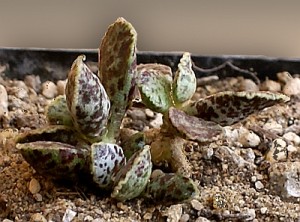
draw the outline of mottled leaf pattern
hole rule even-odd
[[[104,141],[115,142],[119,135],[121,123],[129,104],[135,85],[137,72],[136,71],[136,45],[137,35],[133,26],[123,18],[119,18],[111,25],[110,25],[103,39],[100,47],[99,62],[99,76],[111,101],[111,113],[108,122],[106,135],[102,138]]]
[[[73,125],[71,116],[68,109],[66,99],[64,95],[61,95],[57,97],[47,106],[46,113],[46,115],[49,123],[51,124],[58,125],[62,125],[71,126]]]
[[[115,144],[99,142],[100,143],[96,143],[92,144],[91,149],[91,164],[93,179],[94,181],[99,187],[106,188],[110,186],[112,182],[111,179],[113,174],[118,170],[124,165],[126,160],[125,159],[122,148],[119,146]]]
[[[117,174],[115,180],[115,186],[113,191],[111,195],[114,199],[116,199],[120,201],[124,201],[132,199],[138,196],[142,193],[146,186],[150,177],[152,169],[152,166],[150,150],[150,146],[146,145],[143,149],[137,152],[130,158],[128,162]]]
[[[269,92],[235,92],[229,91],[227,92],[221,92],[207,97],[198,101],[188,104],[184,109],[188,115],[196,116],[205,120],[212,121],[219,124],[223,126],[231,125],[238,122],[242,120],[253,113],[257,112],[267,107],[272,106],[279,103],[289,101],[289,97],[282,94]]]
[[[138,65],[138,76],[139,76],[137,84],[140,91],[143,103],[148,107],[157,112],[163,113],[167,111],[169,107],[173,106],[172,101],[171,93],[172,81],[172,73],[170,67],[164,65],[158,64],[147,64],[143,65]]]
[[[199,195],[199,191],[196,184],[189,178],[185,176],[179,174],[175,174],[171,173],[167,174],[161,173],[163,174],[158,175],[151,179],[146,189],[145,193],[147,197],[156,201],[174,202],[181,201],[197,197]]]
[[[103,132],[108,118],[110,107],[110,102],[108,97],[98,77],[90,71],[88,67],[84,64],[85,56],[79,56],[74,62],[72,66],[71,70],[68,76],[68,81],[66,87],[66,94],[67,104],[70,112],[73,119],[73,123],[77,130],[87,137],[92,138],[99,138]]]
[[[182,57],[179,64],[178,65],[178,69],[175,74],[175,77],[173,81],[173,97],[175,104],[179,105],[189,100],[194,94],[196,90],[197,85],[196,78],[194,71],[192,69],[192,64],[191,57],[190,53],[186,52],[185,52]]]
[[[48,176],[57,179],[77,179],[78,175],[87,173],[89,168],[88,167],[89,153],[86,149],[79,147],[75,147],[71,145],[63,143],[58,142],[46,141],[35,141],[37,142],[21,143],[17,144],[17,147],[20,151],[24,158],[36,171],[42,175]]]

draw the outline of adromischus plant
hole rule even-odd
[[[188,175],[191,173],[190,166],[184,153],[184,147],[187,140],[193,140],[202,143],[212,142],[218,139],[222,136],[222,126],[231,125],[244,119],[251,114],[278,103],[288,101],[289,97],[279,93],[263,92],[234,92],[230,91],[217,93],[213,95],[203,98],[197,101],[190,101],[196,90],[196,78],[192,68],[192,62],[190,53],[185,52],[178,65],[178,69],[173,76],[171,68],[165,65],[159,64],[142,64],[137,67],[139,77],[137,83],[141,96],[142,102],[149,108],[157,112],[163,113],[163,124],[160,130],[156,132],[152,130],[145,132],[146,139],[148,136],[148,142],[151,146],[151,154],[153,163],[157,165],[169,165],[174,172],[178,172],[184,175]]]
[[[41,174],[55,178],[78,180],[83,180],[90,175],[99,188],[110,190],[113,198],[124,201],[143,195],[149,198],[175,200],[183,200],[198,194],[197,186],[188,177],[177,174],[158,174],[151,177],[152,167],[150,146],[137,144],[138,149],[126,159],[122,148],[119,143],[120,126],[131,99],[131,95],[135,86],[137,77],[136,62],[136,43],[137,35],[132,25],[122,18],[118,18],[116,22],[109,27],[101,43],[99,55],[99,70],[98,75],[93,74],[84,63],[85,56],[81,55],[75,60],[68,75],[65,97],[61,96],[57,97],[49,106],[46,112],[50,125],[42,129],[33,130],[24,134],[17,139],[17,147],[28,162]],[[128,144],[134,147],[135,144]]]

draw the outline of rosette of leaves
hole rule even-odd
[[[26,133],[17,139],[17,147],[25,158],[38,173],[55,178],[81,179],[89,176],[101,188],[112,190],[112,197],[122,201],[131,199],[141,194],[148,182],[151,173],[152,165],[149,147],[145,146],[137,152],[127,161],[118,142],[120,126],[130,100],[130,95],[135,85],[136,73],[136,44],[137,34],[132,25],[123,18],[118,18],[108,29],[101,43],[99,55],[99,75],[93,74],[84,62],[85,56],[81,55],[75,60],[68,75],[65,96],[58,97],[50,104],[47,110],[47,115],[50,125],[44,128],[31,131]]]
[[[279,93],[263,92],[234,92],[230,91],[217,93],[213,95],[203,98],[197,101],[190,100],[196,91],[196,77],[192,69],[192,62],[190,53],[185,52],[178,65],[177,71],[173,74],[170,67],[160,64],[142,64],[137,66],[138,74],[138,80],[137,84],[140,92],[142,101],[146,106],[156,112],[163,113],[163,124],[159,132],[151,131],[145,133],[145,137],[148,137],[148,142],[151,146],[152,162],[157,165],[167,165],[175,172],[179,172],[184,175],[190,175],[190,166],[183,151],[187,140],[192,140],[201,143],[213,142],[222,136],[222,126],[232,125],[244,119],[248,116],[265,108],[279,103],[288,101],[289,97]]]

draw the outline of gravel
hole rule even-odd
[[[299,85],[293,86],[298,80],[285,72],[278,75],[279,81],[267,80],[258,85],[241,77],[221,79],[215,78],[203,81],[198,80],[200,85],[193,99],[201,98],[212,93],[229,90],[238,90],[242,88],[249,90],[270,90],[275,91],[288,90],[289,95],[293,95],[289,104],[278,105],[264,110],[257,115],[253,115],[240,123],[225,128],[225,137],[210,144],[200,144],[192,142],[187,146],[186,153],[192,167],[192,178],[199,186],[201,192],[199,197],[182,203],[165,204],[161,203],[150,203],[143,199],[139,198],[123,203],[111,199],[108,195],[95,193],[91,190],[84,190],[76,184],[69,186],[54,183],[44,175],[38,175],[15,149],[14,139],[19,133],[45,126],[47,121],[44,115],[45,107],[55,96],[63,93],[65,81],[41,83],[39,77],[35,75],[27,75],[24,81],[8,79],[4,76],[0,77],[0,207],[0,219],[7,222],[12,221],[89,221],[93,222],[114,221],[252,221],[296,221],[300,219],[299,189],[300,155],[300,98]],[[123,124],[123,128],[130,128],[132,132],[136,130],[141,131],[160,126],[162,122],[162,115],[147,109],[134,107],[129,110]],[[283,152],[284,158],[274,158],[278,150]]]

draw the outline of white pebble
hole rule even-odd
[[[255,184],[255,188],[258,190],[262,190],[264,187],[263,183],[260,181],[256,181]]]
[[[28,87],[29,87],[33,89],[34,89],[34,91],[38,93],[40,91],[41,87],[41,81],[39,76],[37,75],[38,76],[32,75],[27,75],[26,77],[25,75],[24,82]]]
[[[161,113],[157,113],[157,115],[154,120],[150,121],[149,125],[154,128],[160,128],[163,123],[163,115]]]
[[[292,77],[290,73],[285,71],[283,72],[277,73],[277,76],[278,80],[284,83],[286,83],[292,79]]]
[[[248,129],[241,127],[239,131],[239,141],[242,145],[244,147],[257,147],[260,143],[260,137],[258,135],[253,132],[248,130]]]
[[[300,94],[300,78],[294,78],[292,79],[286,83],[284,87],[283,88],[283,93],[287,95],[293,95]]]
[[[4,114],[5,116],[8,112],[8,97],[7,92],[4,86],[0,84],[0,119]]]
[[[64,222],[71,222],[73,220],[77,213],[74,211],[68,208],[69,209],[66,209],[65,213],[62,220]]]
[[[261,215],[262,214],[266,214],[266,213],[268,209],[267,207],[264,207],[260,208]]]
[[[40,183],[34,178],[33,177],[29,183],[29,191],[33,194],[37,194],[41,189]]]
[[[277,82],[273,80],[268,80],[264,81],[261,85],[261,86],[260,90],[265,91],[277,92],[281,91],[281,87],[280,83]]]
[[[273,132],[274,133],[282,135],[281,134],[283,133],[283,129],[282,125],[273,120],[270,119],[268,122],[263,125],[263,129],[269,131]]]
[[[245,91],[258,91],[259,89],[259,88],[253,80],[249,79],[243,79],[245,80],[241,82],[240,90]]]
[[[57,87],[54,83],[50,81],[47,81],[42,84],[42,94],[48,99],[53,99],[56,95],[57,97]]]
[[[65,91],[67,80],[58,80],[57,83],[57,94],[60,95],[64,95],[65,93]]]
[[[299,145],[300,143],[300,135],[299,137],[296,133],[292,132],[288,132],[284,134],[283,137],[285,139],[289,142],[293,143],[295,145]]]

